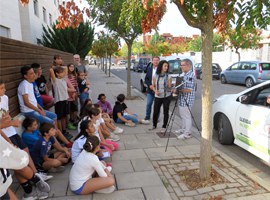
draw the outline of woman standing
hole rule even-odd
[[[169,64],[167,61],[163,60],[159,62],[156,74],[153,75],[152,84],[154,93],[155,93],[154,107],[153,120],[153,125],[152,130],[157,128],[157,124],[158,118],[160,111],[161,105],[163,105],[163,112],[164,114],[163,123],[162,127],[161,132],[165,132],[168,121],[169,115],[169,107],[171,99],[172,78],[169,74]]]

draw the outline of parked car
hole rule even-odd
[[[137,58],[135,61],[135,63],[133,69],[134,71],[141,72],[145,70],[147,66],[147,65],[151,60],[151,58]]]
[[[169,73],[171,74],[172,78],[172,85],[175,85],[176,81],[176,77],[181,75],[182,74],[181,65],[181,60],[179,59],[174,59],[172,60],[168,60],[169,66]],[[152,62],[149,62],[147,65],[147,66],[141,75],[140,81],[141,91],[142,92],[146,92],[147,88],[147,86],[144,81],[145,80],[145,76],[147,71],[147,69],[151,64],[152,66]],[[195,71],[193,66],[192,71]]]
[[[251,87],[256,84],[263,82],[267,80],[270,80],[270,62],[250,61],[243,61],[235,63],[225,70],[221,72],[220,79],[222,84],[228,83],[232,83],[245,84],[247,88]]]
[[[124,60],[119,60],[117,64],[120,65],[125,65],[127,62]]]
[[[214,129],[218,135],[218,139],[220,143],[225,145],[229,145],[234,143],[239,146],[265,161],[270,163],[270,115],[270,108],[266,106],[266,100],[270,93],[270,81],[266,81],[262,83],[247,89],[237,94],[223,95],[216,99],[213,104],[213,108],[212,113]]]
[[[212,63],[212,77],[218,80],[220,78],[220,74],[222,71],[222,70],[219,64],[217,63]],[[197,63],[194,65],[196,73],[196,77],[197,79],[201,79],[202,81],[202,63]]]

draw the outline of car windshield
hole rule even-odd
[[[169,73],[172,74],[180,74],[182,73],[181,66],[181,61],[179,60],[172,60],[170,61],[169,62]]]

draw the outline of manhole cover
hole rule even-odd
[[[123,82],[106,82],[106,84],[123,84]]]
[[[170,133],[168,132],[166,132],[165,136],[164,133],[160,132],[156,132],[157,135],[161,138],[168,138],[168,137],[172,138],[176,138],[176,135],[173,133],[168,134]]]

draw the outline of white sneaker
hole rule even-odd
[[[166,129],[167,128],[162,128],[160,131],[161,133],[165,133]]]
[[[150,124],[150,121],[148,120],[143,119],[142,118],[141,123],[146,125]]]
[[[109,172],[111,172],[112,171],[112,167],[110,166],[108,166],[106,167]]]
[[[49,180],[54,177],[51,175],[49,175],[45,173],[41,172],[37,172],[36,175],[40,176],[38,177],[44,180],[45,181]]]
[[[120,138],[117,134],[116,136],[112,131],[110,134],[110,139],[115,142],[120,140]]]
[[[123,133],[123,129],[122,129],[118,127],[116,127],[116,129],[112,132],[115,134],[119,134]]]
[[[178,133],[183,134],[185,130],[185,129],[181,129],[173,131],[173,133],[180,134]]]
[[[176,138],[181,139],[188,139],[192,137],[191,134],[187,135],[183,134],[180,135]]]

